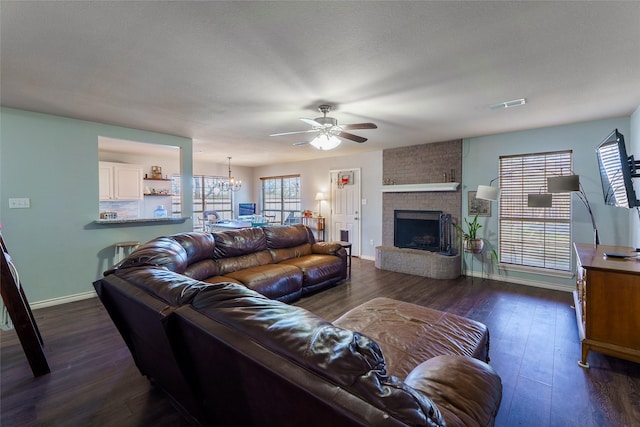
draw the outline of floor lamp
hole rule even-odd
[[[563,175],[561,176],[549,177],[547,180],[547,190],[551,193],[558,193],[575,192],[586,208],[590,216],[594,234],[594,243],[599,245],[599,238],[595,220],[591,207],[579,179],[579,175]]]

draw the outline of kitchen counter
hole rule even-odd
[[[163,218],[159,218],[121,219],[98,219],[94,221],[95,224],[106,225],[136,224],[145,225],[155,225],[169,223],[182,223],[186,221],[190,217],[167,217]]]

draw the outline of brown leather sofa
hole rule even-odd
[[[310,227],[299,224],[290,226],[273,226],[238,229],[221,232],[192,232],[157,238],[143,245],[114,267],[115,270],[137,265],[150,264],[166,267],[170,270],[207,283],[229,282],[241,284],[270,298],[285,302],[292,302],[303,296],[338,283],[347,278],[347,265],[346,252],[338,242],[316,242]]]
[[[206,257],[193,254],[214,251],[217,240],[191,233],[168,239],[180,243],[181,250],[172,243],[162,238],[142,247],[94,284],[100,298],[127,344],[140,371],[165,391],[194,424],[224,426],[323,426],[492,425],[499,407],[502,391],[500,378],[488,364],[489,335],[486,326],[472,320],[407,303],[379,297],[351,310],[332,323],[305,310],[270,298],[245,286],[230,282],[203,281],[189,276],[194,271],[212,271]]]

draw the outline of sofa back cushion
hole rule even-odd
[[[125,281],[129,284],[143,290],[161,300],[171,306],[178,306],[189,303],[193,298],[206,284],[177,273],[168,270],[164,268],[151,268],[146,266],[114,270],[113,275]]]
[[[271,249],[289,248],[305,244],[314,243],[314,240],[311,240],[308,227],[301,224],[289,226],[272,226],[262,227],[267,241],[267,246]]]
[[[188,264],[192,264],[201,260],[210,259],[213,257],[215,243],[213,235],[209,232],[186,232],[170,236],[184,248],[187,254],[187,260]]]
[[[310,243],[305,243],[298,246],[293,247],[289,248],[273,249],[269,249],[274,262],[278,263],[289,259],[302,257],[303,256],[312,254],[312,247]]]
[[[244,255],[226,258],[215,259],[215,261],[218,266],[218,275],[224,275],[233,272],[254,267],[256,267],[273,263],[273,259],[269,251],[263,249],[263,251],[251,253]]]
[[[183,274],[191,278],[198,280],[204,280],[211,277],[220,275],[220,269],[218,264],[215,260],[211,259],[207,259],[199,261],[192,264],[188,265]]]
[[[159,237],[148,242],[139,247],[120,263],[116,267],[116,269],[123,269],[133,267],[146,265],[161,266],[178,273],[183,274],[188,264],[188,254],[184,247],[174,239],[170,237]]]
[[[261,227],[247,228],[213,233],[213,237],[215,241],[214,257],[215,259],[236,257],[267,250],[266,238],[265,234]]]
[[[271,300],[245,287],[231,283],[218,283],[202,289],[193,299],[192,307],[207,317],[234,329],[273,352],[285,357],[293,363],[305,368],[360,397],[377,407],[387,411],[411,425],[443,425],[438,408],[430,400],[395,377],[387,375],[384,358],[380,348],[374,341],[359,333],[338,327],[302,308]]]

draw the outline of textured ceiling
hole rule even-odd
[[[488,2],[484,1],[398,2],[237,2],[5,1],[0,2],[0,101],[5,106],[160,132],[194,138],[199,157],[223,164],[232,155],[234,164],[249,166],[316,158],[599,119],[630,115],[640,104],[640,2]],[[352,132],[370,139],[364,144],[346,141],[336,150],[322,153],[310,146],[292,146],[309,135],[269,137],[272,133],[308,129],[299,117],[319,117],[317,106],[324,101],[337,106],[330,115],[340,123],[375,122],[380,128]],[[526,97],[527,105],[504,110],[489,110],[490,104]]]

